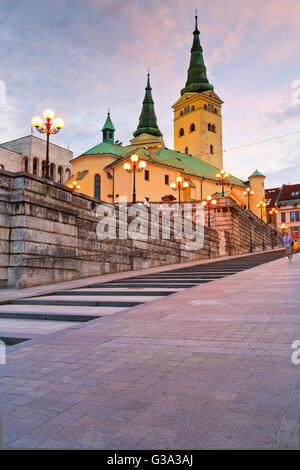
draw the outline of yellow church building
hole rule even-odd
[[[133,201],[133,191],[137,202],[146,198],[150,201],[157,202],[169,200],[178,200],[178,192],[172,190],[170,184],[180,177],[187,187],[181,194],[181,201],[202,200],[209,194],[216,199],[222,196],[220,182],[217,175],[223,167],[222,122],[222,106],[223,102],[215,92],[212,84],[208,82],[196,16],[193,42],[186,84],[181,91],[181,96],[173,106],[174,114],[174,151],[166,147],[156,119],[149,73],[147,79],[147,83],[138,126],[129,144],[125,146],[115,143],[115,129],[109,113],[102,129],[102,142],[72,160],[73,177],[80,186],[80,192],[105,202],[117,202],[125,198],[129,201]],[[264,176],[257,170],[250,176],[248,182],[231,175],[226,179],[225,195],[232,198],[239,204],[250,208],[256,215],[261,216],[261,207],[257,207],[260,201],[264,201]],[[245,193],[247,186],[255,193],[249,197]],[[134,172],[125,170],[124,166],[131,170],[134,164],[138,171]],[[139,167],[141,161],[145,162]]]

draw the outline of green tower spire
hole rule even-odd
[[[133,134],[135,138],[136,137],[143,133],[146,133],[155,136],[163,136],[158,126],[155,112],[154,107],[154,101],[153,101],[150,83],[150,74],[148,73],[147,81],[147,85],[145,89],[145,95],[137,129]]]
[[[111,120],[110,116],[110,112],[108,110],[107,118],[105,123],[102,129],[103,137],[103,142],[108,142],[106,143],[114,144],[114,136],[115,128]]]
[[[191,50],[191,56],[187,80],[185,87],[181,91],[181,95],[187,92],[201,92],[214,89],[213,85],[210,84],[207,78],[206,72],[206,68],[204,62],[203,55],[203,51],[202,47],[200,43],[200,32],[198,28],[197,19],[197,13],[195,19],[195,29],[193,33],[194,36],[193,43]]]

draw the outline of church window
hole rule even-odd
[[[184,130],[182,127],[179,131],[179,137],[184,136]]]
[[[165,175],[165,184],[168,185],[169,185],[169,175]]]
[[[207,106],[208,105],[204,104],[204,109],[207,110]]]
[[[145,170],[144,175],[146,181],[149,181],[149,170]]]
[[[191,108],[191,111],[194,111],[195,109],[195,107],[193,105]]]
[[[216,126],[213,124],[211,129],[213,133],[214,132],[215,134],[216,130]]]
[[[195,130],[195,125],[193,122],[190,126],[190,132],[194,132]]]
[[[211,123],[209,123],[208,126],[208,131],[211,131],[212,129]]]
[[[213,145],[210,145],[210,154],[213,154],[214,152],[214,150]]]
[[[214,111],[214,113],[218,114],[217,113],[217,108],[215,108]]]
[[[99,174],[96,174],[94,178],[94,195],[95,199],[99,199],[100,201],[101,193],[101,178]]]
[[[188,154],[188,147],[185,147],[185,153]]]
[[[183,116],[184,112],[183,114],[183,111],[180,111],[180,116]]]

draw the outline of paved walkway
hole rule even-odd
[[[0,367],[0,382],[3,444],[15,447],[102,448],[114,449],[243,448],[298,447],[300,367],[291,363],[291,342],[300,339],[300,255],[295,255],[291,264],[285,258],[205,284],[117,313],[60,331],[31,343],[14,346],[8,356],[8,364]]]

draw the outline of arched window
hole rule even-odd
[[[191,111],[194,111],[195,109],[195,107],[193,106],[191,106]]]
[[[61,184],[63,184],[63,168],[64,167],[60,166],[58,168],[58,182]]]
[[[193,122],[190,126],[190,132],[194,132],[195,130],[195,125]]]
[[[69,180],[71,176],[71,171],[68,167],[66,170],[66,180]]]
[[[207,104],[204,104],[204,109],[207,110]]]
[[[213,145],[210,145],[210,154],[213,154],[214,152],[214,150]]]
[[[182,127],[179,131],[179,137],[184,136],[184,130]]]
[[[209,123],[208,126],[208,131],[211,131],[212,129],[211,123]]]
[[[33,160],[33,175],[39,176],[39,160],[36,156]]]
[[[28,157],[25,156],[22,161],[22,171],[27,172],[28,172]]]
[[[185,147],[185,153],[188,154],[188,147]]]
[[[217,108],[215,108],[214,111],[214,113],[218,114],[217,113]]]
[[[211,129],[213,133],[214,132],[215,134],[216,130],[216,126],[213,124]]]
[[[52,163],[50,165],[50,179],[53,181],[55,181],[56,177],[55,170],[55,165],[56,164]]]
[[[46,160],[42,161],[42,177],[46,178],[45,177],[45,173],[46,161],[44,161]]]
[[[180,116],[183,116],[183,111],[180,111]]]
[[[94,178],[94,195],[95,199],[99,199],[100,201],[101,195],[101,178],[99,174],[96,174]]]

